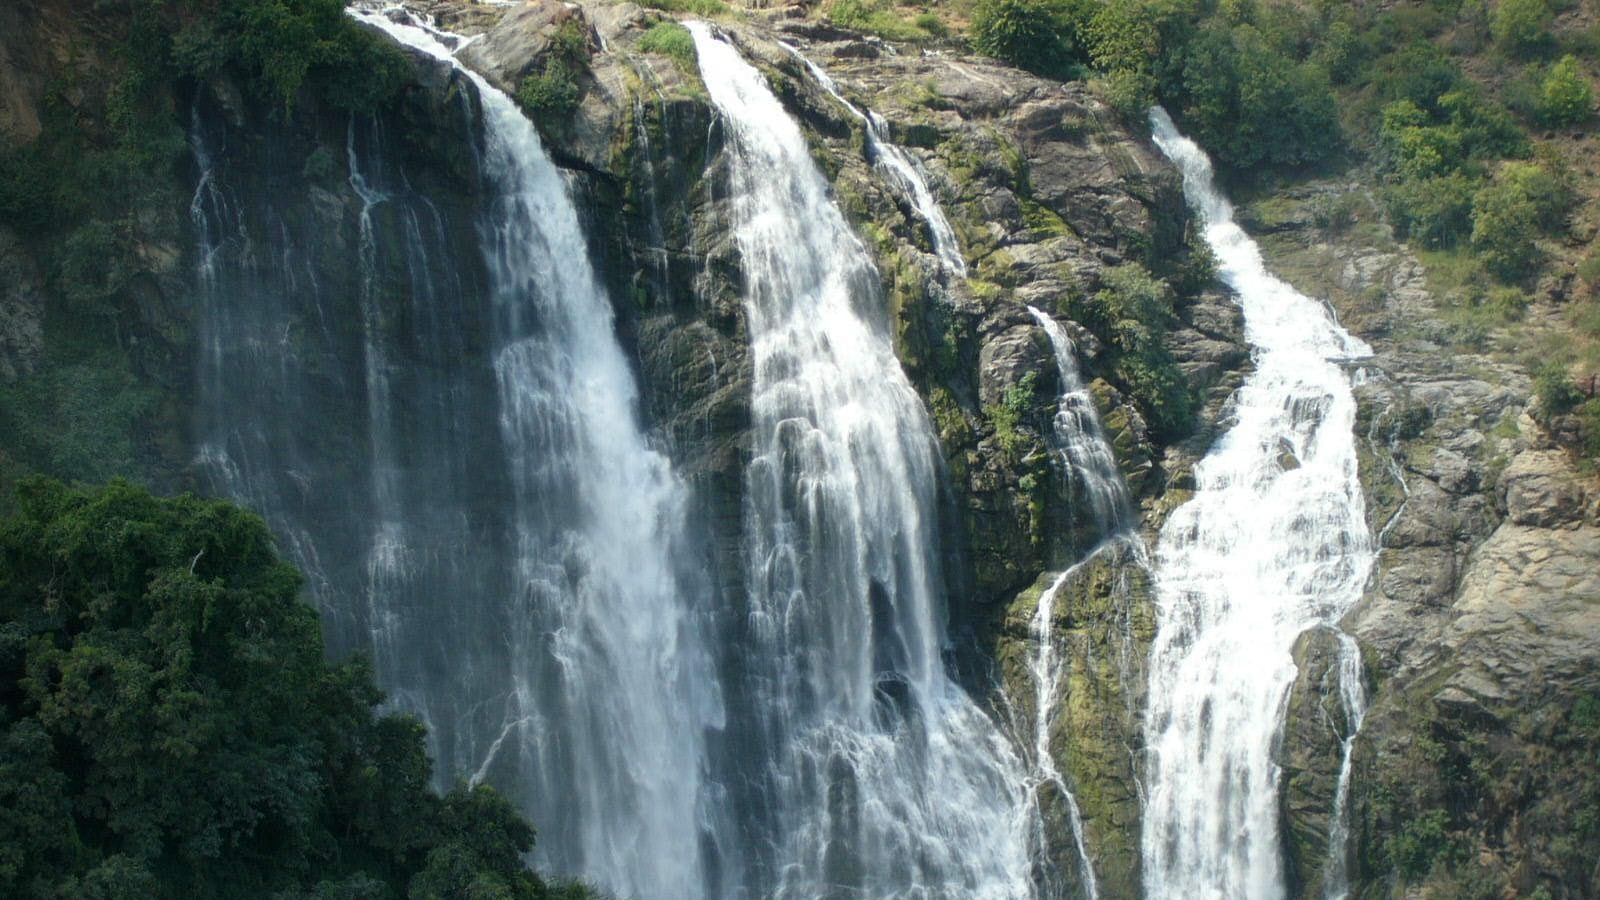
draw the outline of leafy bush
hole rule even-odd
[[[175,34],[170,41],[170,61],[180,71],[203,78],[223,72],[238,74],[255,95],[284,111],[290,110],[303,86],[314,84],[329,102],[347,109],[370,111],[393,95],[410,69],[394,44],[360,27],[343,14],[343,0],[155,0],[146,7],[156,7]],[[156,20],[146,8],[132,14]]]
[[[1418,878],[1427,874],[1438,861],[1445,861],[1453,856],[1454,843],[1448,831],[1450,818],[1444,810],[1434,809],[1415,816],[1403,824],[1399,830],[1385,839],[1385,848],[1395,868],[1409,877]]]
[[[540,73],[526,76],[518,87],[516,97],[519,103],[535,116],[562,119],[571,114],[578,106],[579,90],[574,73],[568,64],[558,59],[549,59]]]
[[[986,407],[985,413],[993,425],[996,440],[1006,454],[1014,456],[1025,447],[1028,438],[1016,429],[1032,405],[1037,387],[1037,372],[1027,372],[1019,381],[1008,388],[1001,402]]]
[[[1473,201],[1472,223],[1472,245],[1490,271],[1505,280],[1514,280],[1526,276],[1540,264],[1542,257],[1535,243],[1539,234],[1559,228],[1570,201],[1569,190],[1541,166],[1530,163],[1507,162],[1502,166],[1492,183],[1479,191]]]
[[[1047,77],[1066,78],[1076,77],[1080,73],[1084,56],[1075,20],[1066,8],[1046,0],[979,0],[973,10],[969,35],[973,48],[979,52]]]
[[[551,34],[540,73],[527,75],[518,86],[515,98],[531,115],[564,121],[576,108],[580,98],[578,76],[587,66],[590,49],[588,35],[576,19],[567,19]]]
[[[98,481],[133,473],[138,468],[141,423],[156,410],[160,397],[141,381],[124,353],[113,348],[99,351],[72,347],[48,353],[45,365],[28,377],[0,386],[0,430],[8,450],[33,470]]]
[[[828,6],[825,14],[828,20],[838,26],[874,34],[889,40],[910,42],[925,40],[932,35],[913,21],[904,20],[885,0],[834,0]]]
[[[932,12],[925,12],[915,16],[912,21],[913,25],[929,35],[936,38],[948,37],[950,33],[948,25],[936,14]]]
[[[692,73],[697,71],[697,53],[693,37],[687,29],[679,23],[671,21],[660,21],[653,25],[640,38],[637,44],[638,49],[643,52],[661,54],[674,60],[682,70]]]
[[[1253,27],[1246,25],[1230,31],[1213,27],[1203,30],[1187,45],[1175,76],[1163,83],[1163,92],[1178,99],[1182,119],[1196,137],[1222,164],[1240,171],[1259,165],[1296,166],[1324,159],[1338,147],[1340,127],[1331,87],[1324,73],[1312,66],[1297,63],[1267,45]]]
[[[1334,84],[1345,84],[1353,79],[1365,57],[1360,38],[1350,23],[1341,20],[1332,23],[1322,41],[1313,54],[1311,61],[1322,67]]]
[[[1195,397],[1164,343],[1176,320],[1173,292],[1169,285],[1135,262],[1104,270],[1101,289],[1090,296],[1069,298],[1065,312],[1113,348],[1112,376],[1136,403],[1158,435],[1170,438],[1186,433],[1193,423]]]
[[[301,577],[278,557],[262,520],[221,501],[158,498],[122,482],[90,491],[34,478],[18,486],[16,515],[0,524],[0,842],[0,893],[5,896],[206,897],[492,897],[533,900],[547,896],[546,886],[522,864],[535,834],[506,801],[487,787],[459,788],[443,799],[431,793],[423,726],[408,715],[374,715],[381,698],[362,662],[326,665],[316,612],[298,599]]]
[[[1527,54],[1544,46],[1550,39],[1550,28],[1553,18],[1550,8],[1546,0],[1498,0],[1491,25],[1491,32],[1497,45],[1506,52],[1518,55]]]
[[[1097,68],[1109,72],[1148,72],[1161,50],[1161,37],[1154,19],[1154,9],[1139,0],[1107,0],[1087,19],[1084,36],[1090,59]]]
[[[1399,100],[1383,108],[1380,136],[1387,164],[1405,180],[1427,179],[1452,173],[1459,169],[1466,156],[1463,137],[1458,129],[1430,124],[1429,114],[1409,100]]]
[[[645,7],[670,12],[686,14],[701,18],[715,18],[726,15],[731,12],[731,8],[722,0],[642,0],[641,5]]]
[[[1519,194],[1495,185],[1490,185],[1479,191],[1473,202],[1471,243],[1473,248],[1489,271],[1501,279],[1512,281],[1522,278],[1535,269],[1542,260],[1535,242],[1538,234],[1537,211],[1531,202]]]
[[[1406,179],[1430,178],[1462,170],[1469,161],[1524,156],[1528,150],[1527,137],[1503,109],[1486,101],[1474,90],[1458,88],[1439,96],[1430,110],[1409,99],[1396,100],[1383,108],[1380,132],[1380,157],[1385,167]]]
[[[1592,398],[1581,404],[1577,411],[1579,423],[1579,451],[1590,460],[1600,459],[1600,399]],[[1591,735],[1595,735],[1596,723],[1597,702],[1591,694],[1587,699],[1589,703],[1584,717]],[[1592,833],[1600,824],[1600,814],[1590,813],[1584,827],[1587,832]],[[1600,736],[1590,738],[1600,746]],[[1600,753],[1596,753],[1596,761],[1600,763]]]
[[[1576,271],[1577,277],[1586,284],[1592,293],[1600,291],[1600,247],[1590,251],[1578,265]]]
[[[1535,373],[1533,391],[1539,413],[1545,418],[1568,413],[1584,400],[1582,393],[1572,382],[1565,366],[1553,362],[1540,367]]]
[[[1389,101],[1407,100],[1431,114],[1439,112],[1439,98],[1466,85],[1465,79],[1457,63],[1431,42],[1419,42],[1410,45],[1381,61],[1375,79],[1382,96]]]
[[[1535,110],[1538,121],[1549,127],[1564,127],[1578,125],[1588,120],[1593,110],[1593,95],[1590,83],[1580,70],[1576,58],[1568,54],[1554,65],[1541,84]]]

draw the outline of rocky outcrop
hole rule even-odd
[[[1280,768],[1280,823],[1283,830],[1282,846],[1287,849],[1285,871],[1294,896],[1327,896],[1327,868],[1330,852],[1343,852],[1329,844],[1345,740],[1355,728],[1340,691],[1341,642],[1338,633],[1327,627],[1316,627],[1302,634],[1291,651],[1298,672],[1287,701],[1283,740],[1277,752]]]
[[[1032,666],[1038,652],[1036,618],[1040,596],[1058,580],[1049,572],[1007,605],[995,651],[998,665],[1023,733],[1034,734],[1041,714],[1049,717],[1047,744],[1080,810],[1085,845],[1091,857],[1102,897],[1139,896],[1140,879],[1140,795],[1138,783],[1142,746],[1141,715],[1149,644],[1155,629],[1147,562],[1137,541],[1113,543],[1068,571],[1056,589],[1049,637],[1060,658],[1060,670],[1054,709],[1036,709]],[[1063,835],[1069,827],[1064,813],[1058,813],[1057,828]],[[1044,797],[1046,810],[1061,799]]]

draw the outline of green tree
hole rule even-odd
[[[1112,375],[1139,407],[1157,433],[1172,439],[1185,433],[1193,426],[1194,398],[1188,384],[1166,347],[1166,339],[1177,320],[1174,293],[1169,285],[1136,262],[1107,269],[1101,275],[1102,288],[1091,295],[1071,300],[1065,312],[1113,348]]]
[[[278,557],[262,520],[221,501],[158,498],[124,483],[86,490],[35,478],[18,485],[15,516],[0,523],[0,895],[8,897],[394,897],[428,880],[440,857],[493,892],[438,895],[543,898],[546,886],[519,861],[532,844],[533,830],[487,788],[432,794],[421,725],[407,716],[375,716],[379,695],[364,664],[326,665],[316,613],[298,599],[300,576]]]
[[[1536,50],[1547,44],[1551,38],[1552,13],[1546,0],[1498,0],[1491,24],[1491,32],[1497,45],[1507,52],[1517,55],[1523,55]]]
[[[1540,231],[1541,210],[1534,197],[1530,196],[1521,180],[1503,170],[1499,178],[1479,191],[1473,200],[1471,241],[1473,248],[1489,271],[1504,280],[1513,281],[1522,278],[1537,267],[1543,258],[1535,243]]]
[[[1332,90],[1325,74],[1313,66],[1297,63],[1267,45],[1255,28],[1246,24],[1230,31],[1213,25],[1199,32],[1186,46],[1178,75],[1164,84],[1165,93],[1175,94],[1185,123],[1222,164],[1239,171],[1261,165],[1293,167],[1325,158],[1338,146],[1340,131]]]
[[[1589,81],[1582,73],[1575,57],[1568,54],[1554,65],[1541,83],[1535,110],[1538,121],[1549,127],[1566,127],[1580,124],[1588,120],[1593,110],[1593,92]]]
[[[1478,183],[1457,172],[1448,175],[1403,181],[1387,189],[1383,195],[1389,216],[1398,237],[1418,241],[1424,246],[1436,249],[1452,247],[1471,234],[1473,199]]]
[[[1081,74],[1084,57],[1080,35],[1081,7],[1079,0],[980,0],[974,8],[969,33],[973,48],[979,52],[1047,77],[1070,78]]]
[[[1087,43],[1091,60],[1098,69],[1109,72],[1142,72],[1150,70],[1161,49],[1161,37],[1151,9],[1140,0],[1107,0],[1090,17],[1087,24]]]

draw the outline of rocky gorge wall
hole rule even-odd
[[[1194,394],[1195,416],[1181,428],[1155,428],[1150,400],[1125,376],[1113,335],[1089,322],[1069,324],[1148,536],[1186,495],[1188,469],[1227,423],[1227,400],[1249,358],[1237,309],[1207,276],[1175,174],[1136,124],[1122,123],[1084,84],[1057,84],[958,53],[921,55],[827,26],[777,16],[725,26],[803,125],[841,205],[878,260],[898,354],[940,429],[949,488],[942,521],[957,657],[969,684],[1024,733],[1036,717],[1026,663],[1037,639],[1030,626],[1042,590],[1097,539],[1048,452],[1057,376],[1050,347],[1027,305],[1070,318],[1133,263],[1164,281],[1173,312],[1159,339]],[[1527,416],[1528,376],[1490,354],[1460,353],[1439,335],[1440,304],[1403,246],[1321,228],[1304,212],[1268,234],[1269,259],[1305,292],[1330,298],[1344,323],[1377,351],[1360,386],[1363,478],[1381,554],[1366,597],[1345,624],[1363,645],[1370,699],[1352,778],[1353,882],[1357,896],[1400,896],[1422,884],[1436,896],[1597,895],[1600,791],[1600,495]],[[482,36],[461,58],[508,91],[542,68],[558,29],[575,22],[587,45],[573,110],[535,118],[554,156],[581,190],[596,268],[609,285],[624,346],[637,362],[644,422],[690,483],[722,607],[740,609],[743,469],[750,450],[750,374],[737,247],[730,231],[724,141],[693,65],[638,45],[663,14],[626,4],[542,3],[503,8],[423,3],[449,29]],[[1053,636],[1066,656],[1067,684],[1049,744],[1076,795],[1103,897],[1138,896],[1142,672],[1155,625],[1147,576],[1126,559],[1106,555],[1083,567],[1057,594]],[[185,169],[148,225],[145,271],[120,296],[118,342],[145,403],[128,424],[129,451],[108,468],[178,490],[207,483],[194,462],[205,416],[194,400],[200,317],[187,205],[199,173]],[[247,104],[221,82],[183,87],[181,101],[221,132],[247,193],[282,199],[284,219],[317,238],[309,273],[330,297],[353,297],[362,200],[349,183],[350,117],[308,105],[286,122]],[[1285,842],[1294,896],[1320,896],[1343,722],[1328,672],[1337,657],[1323,634],[1306,636],[1281,748]],[[438,64],[417,60],[417,79],[376,123],[406,180],[441,206],[447,233],[472,238],[472,102]],[[879,113],[924,168],[958,235],[970,277],[942,272],[924,223],[873,169],[865,128],[775,41],[782,39],[827,69],[849,100]],[[13,386],[37,372],[51,342],[51,281],[22,236],[0,224],[0,381]],[[43,105],[44,82],[77,25],[44,4],[0,13],[0,102],[0,127],[25,136]],[[360,400],[332,397],[307,417],[362,422]],[[352,618],[336,645],[359,649],[366,624]],[[361,448],[331,448],[329,465],[359,465]],[[394,365],[435,365],[423,351]]]

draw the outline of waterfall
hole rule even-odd
[[[781,46],[802,62],[821,86],[836,100],[865,125],[870,159],[889,182],[893,189],[912,204],[928,228],[935,253],[946,271],[960,277],[965,277],[967,270],[955,232],[927,183],[920,163],[903,148],[889,140],[888,123],[872,110],[862,110],[843,97],[833,80],[822,68],[790,44],[779,42]]]
[[[749,562],[749,638],[745,653],[768,757],[759,776],[775,863],[764,897],[862,897],[1015,898],[1032,896],[1026,766],[995,724],[946,672],[944,586],[937,553],[937,445],[928,416],[894,356],[874,266],[834,203],[799,130],[753,67],[704,23],[690,23],[708,93],[719,111],[731,161],[728,192],[744,272],[745,306],[753,357],[754,458],[746,469],[746,551]]]
[[[1105,435],[1093,398],[1083,382],[1076,361],[1076,348],[1062,326],[1046,313],[1030,305],[1029,312],[1049,338],[1058,369],[1060,386],[1052,443],[1056,464],[1074,501],[1084,503],[1091,516],[1098,544],[1081,560],[1061,573],[1040,596],[1030,627],[1037,648],[1028,663],[1035,690],[1034,750],[1036,791],[1048,784],[1062,795],[1083,877],[1084,894],[1092,900],[1099,896],[1092,861],[1084,844],[1083,823],[1077,801],[1050,752],[1050,731],[1059,707],[1065,666],[1055,644],[1055,604],[1060,591],[1102,554],[1112,554],[1117,565],[1142,565],[1145,557],[1142,540],[1131,529],[1133,506],[1127,488]]]
[[[1157,145],[1182,171],[1186,196],[1205,226],[1205,236],[1242,308],[1256,366],[1235,396],[1235,423],[1194,469],[1194,498],[1173,512],[1161,532],[1156,555],[1157,635],[1151,651],[1147,728],[1147,802],[1142,835],[1146,892],[1157,897],[1276,898],[1285,895],[1278,822],[1278,771],[1272,756],[1296,670],[1290,652],[1296,637],[1312,625],[1334,625],[1360,596],[1374,557],[1358,479],[1354,429],[1356,406],[1344,364],[1371,351],[1339,326],[1328,309],[1266,272],[1257,247],[1233,220],[1232,209],[1213,184],[1209,160],[1197,146],[1179,134],[1165,112],[1156,108],[1150,117]],[[1346,683],[1359,673],[1340,668]]]
[[[1345,900],[1349,890],[1349,816],[1348,803],[1354,743],[1365,718],[1367,699],[1362,677],[1362,664],[1359,646],[1353,637],[1342,632],[1338,635],[1340,643],[1339,673],[1341,702],[1346,722],[1346,734],[1342,739],[1340,768],[1337,778],[1334,804],[1330,819],[1328,856],[1323,895],[1330,900]]]
[[[1054,447],[1061,471],[1065,474],[1073,495],[1087,502],[1101,537],[1109,536],[1126,530],[1131,522],[1132,502],[1099,418],[1094,402],[1078,371],[1073,343],[1060,324],[1038,309],[1030,306],[1029,312],[1048,336],[1058,368],[1061,391],[1053,424]]]
[[[230,193],[218,143],[198,119],[191,138],[201,177],[191,210],[199,240],[202,334],[200,455],[217,488],[262,510],[306,574],[336,650],[371,649],[390,702],[427,722],[439,785],[488,779],[513,796],[539,826],[538,862],[624,896],[701,897],[710,864],[732,872],[739,861],[717,859],[724,813],[707,776],[707,740],[725,724],[722,696],[703,637],[701,599],[711,595],[686,534],[687,489],[644,436],[631,368],[615,336],[612,307],[590,266],[587,243],[563,178],[512,101],[452,59],[460,41],[400,12],[352,11],[353,16],[410,47],[450,64],[483,111],[479,207],[441,209],[411,186],[374,119],[352,122],[346,150],[355,239],[319,232],[302,199],[263,192],[242,204]],[[317,284],[318,271],[349,283]]]
[[[527,120],[508,97],[454,61],[450,49],[427,30],[374,14],[358,14],[400,41],[450,63],[476,86],[484,110],[485,173],[496,192],[480,226],[499,341],[493,363],[499,386],[500,417],[516,512],[516,584],[510,632],[513,668],[501,736],[486,748],[478,772],[489,772],[504,735],[515,732],[518,775],[530,779],[534,818],[552,825],[544,832],[555,862],[624,895],[694,896],[703,886],[700,822],[715,812],[704,807],[705,732],[723,724],[717,684],[673,555],[685,525],[686,492],[664,457],[649,447],[637,421],[638,397],[631,370],[614,336],[612,308],[590,266],[586,242],[565,183]]]

